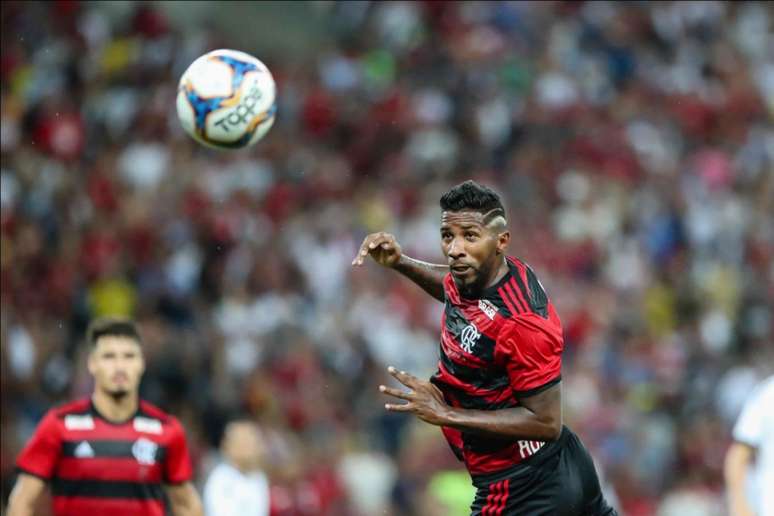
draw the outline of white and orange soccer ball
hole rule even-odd
[[[218,149],[235,149],[251,146],[264,137],[273,124],[276,110],[276,86],[270,71],[260,60],[246,53],[233,50],[221,49],[212,51],[196,59],[183,74],[179,82],[176,105],[179,119],[185,131],[199,143]]]

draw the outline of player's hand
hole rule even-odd
[[[427,423],[440,426],[446,424],[448,412],[450,408],[444,399],[440,390],[429,381],[422,380],[402,371],[398,371],[393,367],[389,367],[388,372],[400,382],[411,390],[407,391],[391,388],[383,385],[379,385],[380,392],[408,402],[403,404],[385,404],[387,411],[412,413]]]
[[[379,232],[370,234],[366,236],[356,256],[352,262],[353,267],[361,265],[368,254],[378,263],[383,266],[390,268],[394,268],[398,263],[402,255],[402,249],[393,235],[383,232]]]

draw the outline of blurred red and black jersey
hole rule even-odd
[[[532,269],[522,261],[508,257],[509,272],[496,284],[486,289],[478,299],[462,299],[450,273],[444,280],[445,306],[442,323],[439,367],[431,381],[442,391],[449,405],[468,409],[493,410],[517,407],[521,398],[537,394],[560,382],[563,339],[561,323],[541,284]],[[534,455],[546,453],[559,444],[550,442],[502,439],[492,438],[443,427],[443,432],[457,457],[464,462],[473,477],[498,473],[507,473]]]
[[[161,516],[166,513],[165,500],[162,485],[184,483],[192,478],[192,469],[183,428],[175,418],[146,402],[140,401],[138,412],[124,423],[112,423],[98,413],[89,399],[84,399],[50,410],[41,421],[35,433],[17,459],[17,467],[21,472],[33,475],[50,482],[54,516],[116,516]]]

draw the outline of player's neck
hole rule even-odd
[[[94,407],[101,416],[111,422],[119,423],[129,420],[138,410],[139,399],[137,393],[128,393],[121,397],[117,398],[100,390],[95,390],[92,396],[92,400]]]
[[[509,272],[509,267],[506,259],[503,255],[500,265],[496,268],[496,274],[489,280],[484,288],[486,289],[495,285]]]
[[[242,474],[246,476],[253,472],[256,468],[252,467],[248,464],[232,460],[229,460],[230,465]]]
[[[478,299],[484,295],[485,295],[487,289],[491,288],[504,278],[509,273],[509,267],[506,259],[504,256],[499,265],[494,268],[494,274],[487,279],[483,286],[479,286],[474,289],[466,289],[464,286],[456,285],[462,298],[469,299]]]

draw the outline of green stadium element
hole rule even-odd
[[[428,484],[427,493],[448,509],[447,516],[469,516],[470,512],[470,508],[475,496],[476,489],[471,483],[470,477],[467,471],[461,470],[439,472],[433,476]]]

